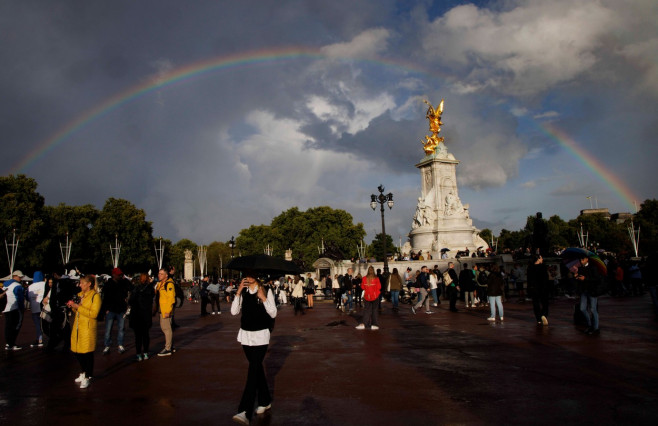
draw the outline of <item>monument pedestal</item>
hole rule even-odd
[[[472,253],[479,247],[488,248],[487,243],[478,235],[479,231],[473,226],[468,211],[469,205],[461,202],[458,191],[456,177],[456,167],[459,163],[452,154],[448,153],[446,148],[442,141],[438,145],[436,151],[427,155],[416,167],[421,171],[421,193],[413,220],[412,229],[409,234],[411,246],[414,252],[422,251],[424,253],[430,252],[434,258],[439,258],[441,249],[447,248],[454,253],[468,248]]]

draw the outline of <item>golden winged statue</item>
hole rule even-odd
[[[426,117],[429,121],[429,129],[432,133],[432,136],[425,136],[425,141],[421,140],[424,152],[428,155],[434,154],[440,143],[444,141],[444,137],[439,137],[438,135],[441,130],[441,124],[442,126],[441,118],[443,111],[444,101],[443,98],[435,109],[427,100],[423,100],[429,107],[426,114]]]

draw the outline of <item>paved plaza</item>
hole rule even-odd
[[[647,295],[636,298],[600,298],[601,335],[588,337],[573,325],[573,300],[562,298],[552,303],[549,327],[536,327],[530,303],[505,302],[505,322],[488,322],[488,307],[449,313],[445,300],[432,316],[420,311],[414,316],[406,304],[397,315],[385,302],[378,331],[355,329],[361,312],[350,315],[337,311],[330,302],[319,302],[303,316],[294,316],[292,306],[280,308],[268,355],[265,362],[273,399],[272,413],[253,420],[251,424],[292,425],[350,425],[537,424],[550,425],[581,424],[604,425],[609,424],[658,425],[658,327],[651,310],[650,299]],[[49,353],[28,347],[35,334],[30,318],[23,324],[18,343],[24,350],[0,354],[0,425],[231,425],[246,378],[247,363],[236,337],[240,318],[230,316],[228,304],[222,304],[222,315],[198,317],[199,305],[187,303],[175,314],[180,327],[173,338],[177,351],[172,357],[156,357],[140,363],[135,361],[132,329],[126,332],[127,353],[102,356],[99,342],[95,356],[95,376],[89,389],[79,389],[73,381],[80,371],[72,354],[59,351]],[[161,350],[164,340],[156,323],[151,331],[153,352]],[[99,322],[99,335],[105,327]]]

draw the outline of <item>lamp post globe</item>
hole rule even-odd
[[[384,211],[384,205],[387,205],[391,210],[394,204],[393,197],[393,193],[384,194],[385,189],[383,185],[379,185],[378,189],[379,195],[372,194],[371,199],[370,206],[374,211],[379,203],[380,207],[382,227],[382,244],[384,259],[384,274],[387,278],[389,274],[386,238],[385,222]]]

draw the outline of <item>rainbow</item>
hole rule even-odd
[[[611,188],[630,210],[631,212],[635,212],[637,202],[642,201],[621,179],[608,169],[596,158],[577,144],[570,136],[550,123],[545,123],[535,122],[541,130],[552,139],[558,142],[562,147],[566,148],[567,152],[573,156],[602,181]]]
[[[254,64],[299,59],[317,60],[322,59],[329,59],[370,63],[381,66],[392,67],[419,74],[442,78],[441,74],[435,71],[429,71],[415,64],[394,59],[384,58],[371,59],[348,57],[340,57],[326,54],[319,48],[307,48],[291,47],[289,48],[251,51],[205,60],[182,66],[163,75],[153,76],[141,83],[133,86],[104,100],[76,117],[47,138],[39,143],[15,165],[10,168],[8,174],[15,174],[23,172],[73,135],[97,120],[126,104],[134,101],[156,90],[165,88],[184,81],[223,70]]]

